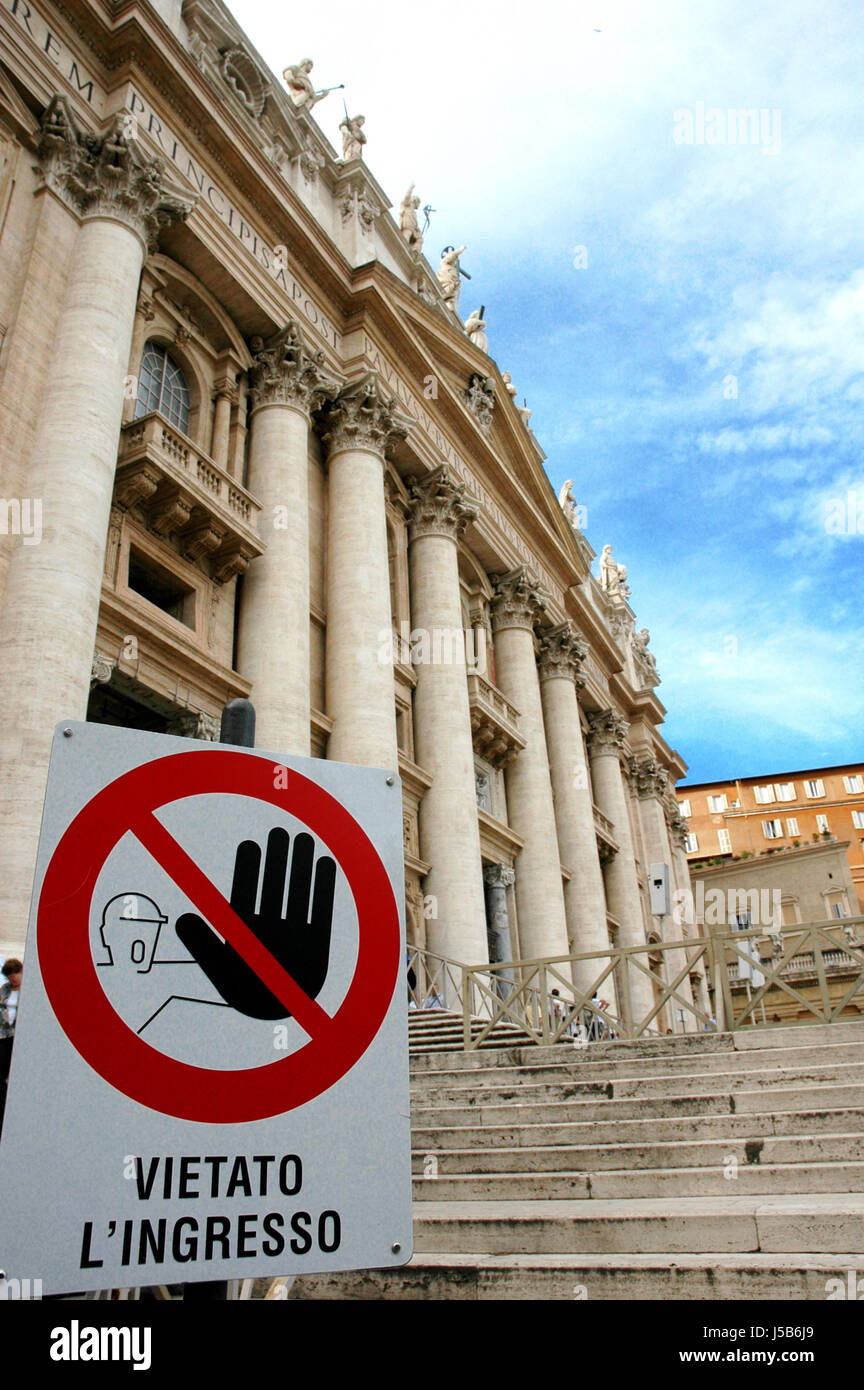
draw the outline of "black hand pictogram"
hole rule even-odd
[[[286,910],[282,908],[288,864],[290,837],[285,829],[275,828],[269,832],[263,870],[260,911],[256,911],[261,863],[261,847],[251,840],[242,841],[236,852],[230,906],[310,998],[316,998],[326,978],[329,958],[336,865],[333,859],[324,855],[314,864],[314,838],[304,832],[294,837]],[[186,913],[178,919],[175,933],[228,1004],[247,1016],[265,1019],[290,1018],[290,1012],[270,991],[231,945],[224,941],[196,914]]]

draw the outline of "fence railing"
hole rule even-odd
[[[464,1048],[470,1051],[492,1040],[502,1040],[515,1028],[535,1044],[576,1043],[703,1031],[728,1031],[769,1025],[766,1004],[774,1011],[785,1004],[779,1021],[789,1022],[789,999],[795,1007],[795,1016],[830,1024],[864,1009],[864,916],[776,929],[712,930],[706,935],[557,957],[470,966],[415,947],[409,948],[408,983],[410,1000],[417,1009],[445,1009],[462,1015]]]

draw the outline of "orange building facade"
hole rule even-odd
[[[782,849],[802,847],[823,838],[849,841],[848,857],[858,900],[857,912],[864,913],[864,764],[852,764],[678,786],[676,793],[681,814],[690,826],[686,842],[687,860],[693,867],[754,857]]]

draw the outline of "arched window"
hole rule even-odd
[[[161,345],[151,340],[145,346],[141,364],[135,418],[157,411],[184,433],[188,433],[189,423],[189,393],[182,371]]]

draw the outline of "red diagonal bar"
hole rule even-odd
[[[299,985],[236,913],[220,892],[153,814],[145,813],[131,818],[130,830],[223,939],[227,941],[270,991],[286,1008],[312,1039],[331,1023],[331,1018]]]

